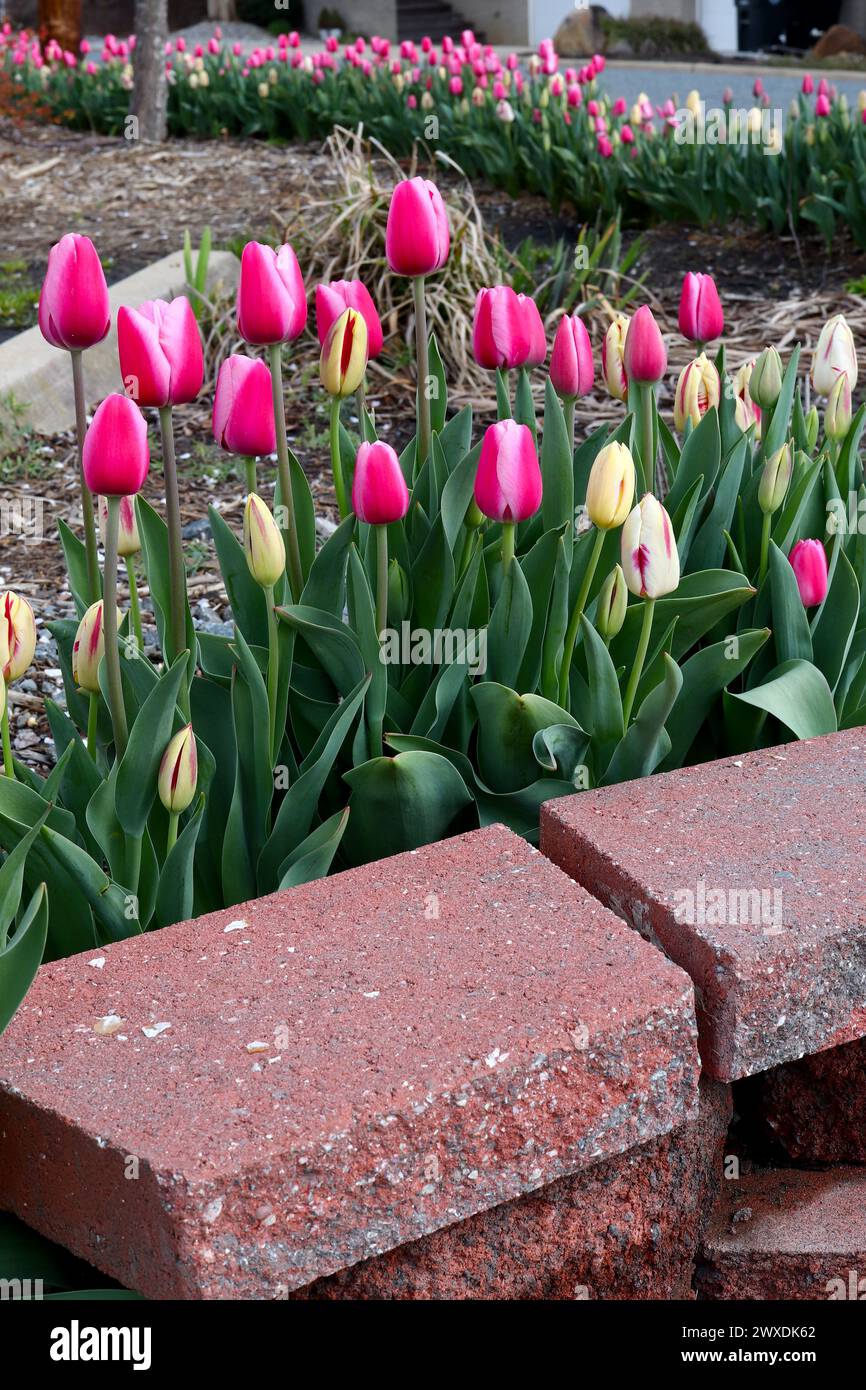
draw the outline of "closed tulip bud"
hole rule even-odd
[[[478,365],[487,370],[519,368],[527,363],[532,345],[529,320],[515,291],[510,286],[497,286],[492,288],[479,290],[476,298],[473,328],[473,352]]]
[[[564,400],[573,400],[586,394],[592,389],[594,382],[594,364],[590,339],[583,319],[576,315],[565,315],[560,322],[555,336],[550,366],[550,378],[556,392]]]
[[[806,445],[809,452],[813,450],[817,441],[820,424],[817,407],[814,404],[810,409],[805,418],[806,436]]]
[[[360,521],[373,525],[387,525],[400,520],[405,516],[409,505],[409,492],[395,451],[388,443],[362,443],[357,453],[352,491],[353,510]]]
[[[141,488],[149,472],[149,453],[146,422],[139,408],[127,395],[114,394],[106,398],[96,410],[85,437],[83,449],[83,467],[86,483],[91,493],[122,497],[134,496]]]
[[[275,251],[270,246],[250,241],[243,249],[237,300],[238,332],[246,342],[258,345],[269,345],[293,340],[299,336],[307,323],[307,303],[303,277],[295,253],[287,243]]]
[[[812,385],[817,394],[829,396],[840,373],[846,372],[852,393],[856,386],[858,373],[856,350],[851,330],[842,314],[831,317],[822,329],[814,352],[811,370]]]
[[[715,282],[712,275],[690,272],[684,278],[679,309],[679,326],[681,334],[691,341],[702,344],[721,337],[724,329],[724,315]]]
[[[396,274],[410,278],[428,275],[442,269],[447,260],[450,248],[450,231],[446,209],[438,188],[431,181],[417,177],[397,183],[392,196],[386,230],[386,255],[391,270]]]
[[[607,577],[598,595],[595,626],[606,643],[612,641],[619,633],[624,623],[628,600],[628,591],[623,571],[620,565],[616,565]]]
[[[158,792],[161,803],[168,812],[178,815],[184,812],[192,802],[197,789],[197,746],[192,724],[188,724],[171,739],[162,757],[158,777]]]
[[[216,442],[231,453],[251,457],[274,454],[276,443],[271,375],[265,362],[259,358],[251,358],[234,353],[223,361],[219,370],[213,406],[213,431]]]
[[[790,483],[793,469],[793,456],[790,444],[786,443],[765,462],[758,489],[758,500],[761,511],[766,515],[772,515],[782,505]]]
[[[606,331],[602,346],[602,374],[608,391],[614,398],[626,402],[628,393],[628,378],[624,362],[624,348],[630,320],[624,315],[617,315]]]
[[[18,679],[28,668],[33,660],[36,644],[36,632],[33,611],[28,601],[9,589],[0,596],[0,671],[7,685]]]
[[[320,378],[325,389],[330,395],[341,398],[353,394],[363,382],[367,365],[367,329],[363,316],[355,309],[346,309],[330,328],[322,347],[320,361]]]
[[[614,529],[622,524],[632,508],[635,489],[635,469],[632,456],[627,446],[615,441],[605,446],[596,457],[591,469],[586,491],[586,509],[590,519],[599,530]]]
[[[513,523],[526,520],[538,510],[542,496],[542,478],[534,439],[529,427],[508,418],[489,426],[484,435],[474,487],[475,500],[481,512],[495,521]]]
[[[117,318],[118,346],[121,375],[127,395],[141,406],[158,407],[187,403],[195,399],[201,389],[204,369],[201,335],[191,304],[186,297],[180,296],[170,302],[159,300],[145,302],[137,309],[120,307]]]
[[[839,441],[845,438],[851,425],[852,411],[851,388],[847,373],[843,371],[839,375],[830,393],[825,411],[824,422],[825,433],[828,438]]]
[[[407,576],[396,559],[392,559],[389,564],[388,575],[388,618],[393,626],[398,627],[409,614],[409,588]]]
[[[667,354],[663,338],[650,308],[645,305],[640,307],[629,324],[624,347],[624,368],[629,381],[646,385],[658,383],[663,377],[667,363]]]
[[[315,295],[317,332],[320,345],[324,342],[331,327],[347,308],[353,308],[363,316],[368,334],[368,356],[370,360],[377,358],[383,349],[383,332],[380,319],[370,293],[360,280],[347,281],[333,281],[326,285],[317,286]]]
[[[625,520],[621,535],[621,561],[626,583],[630,591],[638,597],[656,599],[676,590],[680,577],[680,566],[677,548],[669,515],[665,509],[652,494],[647,492]]]
[[[6,709],[6,686],[2,674],[0,674],[0,719],[2,719]]]
[[[285,547],[282,534],[265,502],[256,493],[249,493],[245,507],[243,522],[243,542],[248,568],[253,578],[264,588],[272,588],[284,572],[286,563]]]
[[[796,543],[789,555],[789,560],[794,572],[803,606],[808,608],[823,602],[828,589],[828,568],[826,554],[823,544],[815,539],[804,539]]]
[[[72,675],[77,688],[91,694],[99,694],[98,668],[104,654],[105,643],[103,613],[103,602],[99,601],[90,606],[85,612],[80,621],[73,644],[72,657]],[[118,608],[117,613],[118,627],[122,619],[121,612]]]
[[[702,352],[698,357],[684,368],[678,380],[674,403],[674,422],[677,430],[682,433],[688,420],[695,428],[708,410],[718,406],[720,398],[720,383],[717,369]]]
[[[123,497],[120,499],[119,516],[118,555],[122,558],[133,556],[141,550],[141,545],[132,497]],[[101,495],[98,500],[98,512],[100,532],[104,546],[106,542],[108,515],[108,499]]]
[[[39,327],[46,340],[55,347],[72,351],[84,350],[98,343],[107,335],[110,324],[109,296],[104,273],[96,250],[89,238],[76,234],[67,234],[50,250],[47,269],[40,296],[38,314]]]
[[[518,294],[517,298],[528,336],[530,345],[526,363],[527,367],[541,366],[546,359],[547,351],[546,334],[539,310],[533,297],[522,294]]]
[[[749,379],[749,392],[753,401],[763,410],[775,405],[781,392],[783,371],[780,355],[775,347],[771,346],[763,350],[756,360]]]
[[[754,402],[751,396],[750,387],[751,375],[757,359],[749,359],[742,364],[736,373],[733,380],[733,387],[735,399],[735,417],[740,428],[744,431],[752,424],[756,425],[756,437],[760,438],[761,428],[761,410]]]

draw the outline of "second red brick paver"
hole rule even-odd
[[[798,1170],[760,1170],[724,1184],[706,1236],[697,1279],[700,1297],[715,1300],[861,1300],[866,1298],[866,1171],[854,1168],[835,1168],[821,1173]]]
[[[866,730],[855,730],[711,763],[550,802],[542,808],[541,847],[546,854],[686,969],[697,986],[702,1063],[718,1080],[734,1080],[866,1033]]]
[[[45,967],[0,1043],[0,1195],[11,1211],[125,1284],[153,1297],[272,1297],[507,1201],[660,1135],[688,1120],[697,1098],[698,1067],[692,985],[687,976],[521,840],[499,826]]]

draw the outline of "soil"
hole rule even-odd
[[[320,147],[277,147],[258,142],[174,142],[158,149],[42,125],[0,121],[0,174],[14,201],[15,216],[5,223],[2,267],[26,265],[37,296],[50,245],[66,231],[77,230],[94,238],[112,282],[179,246],[188,227],[194,242],[203,226],[211,225],[215,246],[237,249],[249,238],[272,240],[313,198],[325,197],[334,175]],[[866,254],[844,240],[828,255],[820,245],[730,229],[713,233],[682,227],[660,227],[641,234],[641,252],[632,273],[645,279],[637,301],[649,300],[670,337],[669,377],[662,389],[662,408],[669,411],[673,384],[692,351],[677,335],[676,316],[683,273],[694,268],[715,275],[725,308],[728,360],[735,366],[773,340],[782,351],[798,340],[813,347],[822,323],[832,312],[845,312],[858,338],[866,335],[866,301],[844,287],[866,275]],[[0,590],[11,586],[29,598],[37,615],[39,642],[36,665],[11,692],[12,725],[18,755],[44,771],[54,756],[41,711],[43,697],[61,695],[60,675],[46,621],[73,613],[56,532],[58,516],[80,526],[75,446],[70,434],[43,440],[0,426],[1,501],[41,498],[44,532],[39,543],[0,530]],[[211,432],[212,395],[206,388],[197,404],[176,411],[191,602],[197,623],[222,625],[229,617],[204,518],[213,502],[239,530],[244,487],[233,460],[215,447]],[[318,348],[312,336],[295,344],[287,363],[290,442],[307,471],[319,516],[334,519],[335,507],[328,460],[327,413],[314,368]],[[475,189],[487,224],[513,250],[529,235],[542,242],[576,238],[580,228],[565,215],[554,217],[542,198],[510,199],[500,191]],[[399,351],[382,372],[370,372],[370,397],[380,434],[400,449],[409,436],[415,386]],[[578,437],[621,411],[599,385],[576,409]],[[161,506],[158,438],[154,421],[148,500]],[[487,399],[476,400],[478,425],[489,422],[494,408],[492,386]],[[262,466],[262,495],[272,492],[274,468]],[[354,402],[344,407],[344,423],[353,428]],[[142,593],[148,631],[148,596]]]

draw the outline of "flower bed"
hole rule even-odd
[[[333,38],[314,56],[302,56],[298,34],[280,35],[270,46],[245,53],[239,45],[225,46],[217,29],[209,43],[188,51],[182,38],[167,50],[169,128],[173,133],[208,138],[239,135],[302,141],[327,137],[336,125],[363,127],[396,156],[408,155],[419,141],[457,161],[470,176],[488,178],[512,193],[539,192],[557,206],[566,201],[588,219],[622,210],[636,221],[660,218],[722,224],[740,216],[778,233],[802,223],[817,227],[829,242],[838,223],[846,224],[861,245],[866,245],[864,121],[821,80],[816,93],[809,75],[787,118],[772,109],[759,78],[751,110],[705,111],[695,91],[681,110],[670,100],[657,109],[644,97],[630,107],[623,98],[609,99],[600,87],[604,58],[562,71],[551,43],[545,42],[524,71],[515,53],[504,62],[467,31],[459,41],[404,43],[394,50],[385,39],[359,40],[341,50]],[[79,127],[132,138],[135,129],[128,124],[134,41],[108,37],[101,55],[66,53],[6,24],[0,39],[0,64],[13,105]]]
[[[173,419],[202,389],[202,342],[187,299],[119,311],[120,394],[107,397],[85,430],[85,350],[108,330],[107,290],[96,251],[86,237],[66,236],[52,251],[39,309],[44,337],[70,355],[79,411],[85,540],[60,527],[78,620],[52,623],[68,708],[47,707],[59,761],[47,780],[13,759],[4,710],[4,766],[0,795],[4,932],[25,905],[8,953],[26,965],[11,972],[10,1012],[46,947],[50,958],[161,926],[495,821],[534,839],[542,801],[715,755],[864,723],[866,688],[861,600],[866,582],[859,447],[866,409],[850,410],[858,369],[851,333],[841,316],[826,324],[813,358],[811,387],[827,399],[822,432],[818,409],[803,410],[794,349],[785,370],[774,347],[729,379],[721,347],[712,361],[702,350],[680,375],[672,430],[658,412],[655,390],[666,369],[667,349],[648,306],[611,323],[600,354],[604,380],[624,415],[573,447],[574,402],[591,389],[597,366],[583,321],[564,315],[554,340],[540,426],[530,383],[549,351],[535,302],[502,286],[479,291],[473,345],[478,366],[495,376],[500,419],[475,440],[471,407],[449,417],[445,368],[426,324],[425,282],[448,262],[451,230],[437,187],[417,178],[397,184],[385,238],[391,272],[413,286],[419,383],[415,436],[400,455],[380,441],[363,397],[366,367],[383,342],[375,304],[360,281],[317,287],[321,382],[330,401],[331,459],[341,525],[319,551],[307,477],[286,443],[281,347],[300,338],[308,318],[305,285],[293,250],[249,243],[242,258],[237,327],[255,353],[228,358],[217,382],[213,427],[219,445],[246,459],[247,495],[242,539],[213,508],[209,520],[236,626],[231,637],[195,632],[186,599]],[[683,287],[679,328],[698,348],[721,338],[724,314],[711,278],[689,274]],[[6,683],[20,679],[32,659],[35,636],[30,606],[11,591],[3,596],[0,663]],[[166,520],[144,498],[150,446],[143,407],[159,415]],[[161,665],[145,655],[134,596],[143,569],[159,629]],[[274,451],[279,459],[274,515],[256,493],[256,481]],[[127,559],[133,603],[127,616],[116,607],[118,558]],[[345,430],[341,402],[356,394],[362,437]],[[100,574],[92,494],[98,494],[106,557]]]

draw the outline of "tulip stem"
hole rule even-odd
[[[298,602],[303,586],[303,576],[291,481],[286,425],[285,405],[282,386],[281,343],[275,343],[268,346],[268,353],[271,376],[281,498],[286,523],[284,533],[287,562],[287,569],[293,600]]]
[[[2,740],[4,773],[6,777],[14,780],[15,776],[11,744],[9,720],[8,693],[2,716]]]
[[[342,465],[340,442],[340,424],[341,398],[333,395],[330,406],[330,445],[333,479],[339,514],[341,522],[345,519],[349,511]]]
[[[416,475],[420,470],[429,455],[431,441],[431,411],[428,390],[429,365],[427,320],[425,292],[425,276],[418,276],[413,281],[417,364],[418,442],[416,453]]]
[[[169,813],[169,820],[166,844],[166,855],[169,854],[176,844],[177,838],[179,819],[179,812],[173,811]]]
[[[597,569],[606,534],[604,530],[596,528],[596,533],[592,551],[586,568],[570,619],[565,638],[562,663],[559,682],[559,703],[562,708],[567,708],[566,702],[568,698],[570,670],[581,618],[585,608],[591,586]]]
[[[92,495],[85,481],[83,465],[83,450],[86,431],[86,403],[82,351],[73,349],[70,353],[72,366],[77,436],[80,492],[82,506],[87,572],[90,591],[90,602],[98,601],[100,590],[100,582],[95,521]]]
[[[764,514],[762,520],[761,544],[760,553],[759,578],[759,585],[762,584],[766,576],[768,568],[770,535],[772,518],[770,514]]]
[[[117,591],[118,548],[120,513],[120,497],[110,495],[107,499],[108,515],[106,529],[103,604],[103,616],[105,639],[104,658],[106,669],[108,701],[111,716],[117,760],[123,757],[128,741],[128,729],[123,697],[119,651],[118,646]]]
[[[256,493],[257,489],[256,466],[256,459],[253,457],[246,457],[244,461],[247,495]]]
[[[655,603],[655,599],[647,598],[644,604],[643,622],[637,651],[625,694],[623,705],[623,727],[627,730],[637,690],[642,673],[650,639]]]
[[[653,386],[642,382],[640,389],[642,400],[642,428],[643,432],[642,447],[642,459],[645,477],[645,484],[648,491],[655,494],[656,481],[655,476],[656,466],[655,447],[654,414],[655,399]]]
[[[388,614],[388,533],[386,525],[376,525],[377,554],[377,586],[376,609],[376,629],[381,644],[387,626]]]
[[[506,577],[515,553],[515,522],[502,522],[502,541],[501,552],[503,575],[503,579]]]
[[[171,652],[165,655],[168,665],[186,648],[186,581],[182,541],[182,532],[173,427],[172,406],[168,405],[159,409],[163,456],[169,555],[170,587],[170,607],[169,624]],[[177,699],[186,720],[190,719],[189,687],[184,679]]]
[[[356,407],[358,412],[359,428],[359,433],[361,442],[367,442],[366,425],[366,394],[365,383],[363,380],[355,394]]]
[[[574,452],[575,432],[575,410],[576,398],[572,397],[564,398],[563,405],[564,417],[572,455],[572,457]]]
[[[144,649],[141,611],[137,587],[134,556],[130,555],[125,558],[125,563],[130,595],[130,607],[133,633],[139,652],[143,653]]]
[[[94,763],[97,757],[97,748],[96,744],[99,703],[99,697],[97,693],[91,692],[89,698],[87,737],[87,750]]]
[[[275,608],[274,586],[266,586],[265,593],[268,621],[268,645],[269,649],[268,660],[267,685],[269,716],[269,745],[273,764],[276,760],[278,750],[276,746],[276,728],[279,663],[279,646],[278,623]]]

